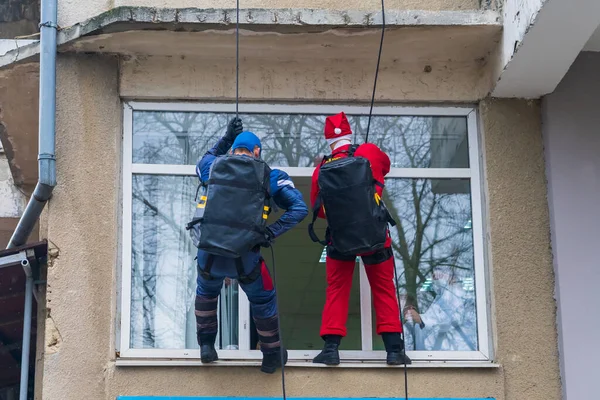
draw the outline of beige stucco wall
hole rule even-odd
[[[492,310],[495,317],[493,327],[497,344],[496,357],[503,366],[506,399],[561,399],[556,326],[556,306],[554,298],[554,278],[550,245],[550,233],[541,126],[540,103],[521,100],[488,100],[481,103],[481,108],[488,209],[488,239],[489,257],[492,270]]]
[[[222,0],[218,2],[211,0],[84,0],[58,0],[58,19],[59,25],[66,27],[85,20],[105,11],[121,6],[136,6],[166,8],[236,8],[236,0]],[[364,1],[359,0],[245,0],[240,2],[240,7],[245,9],[256,8],[272,9],[283,8],[298,8],[344,10],[380,10],[381,2],[377,0]],[[474,10],[479,9],[479,0],[387,0],[385,4],[387,10]]]
[[[240,49],[240,99],[245,100],[292,100],[300,98],[328,101],[370,101],[377,56],[377,43],[379,32],[371,31],[353,35],[347,32],[332,32],[316,35],[305,34],[291,35],[266,34],[243,37],[243,45]],[[490,90],[489,69],[482,57],[491,43],[477,43],[477,29],[484,33],[486,28],[462,29],[458,26],[434,29],[408,28],[389,32],[386,36],[377,89],[377,99],[381,101],[434,101],[473,102],[485,97]],[[155,43],[173,43],[177,46],[199,49],[194,56],[128,56],[123,58],[120,82],[121,96],[135,98],[186,99],[192,98],[229,99],[235,95],[235,59],[234,36],[228,33],[202,34],[202,44],[194,44],[189,40],[199,40],[192,34],[170,34],[156,36]],[[120,40],[140,49],[147,49],[139,32],[129,32]],[[446,36],[461,40],[459,45],[439,39]],[[331,44],[324,47],[320,41]]]
[[[114,350],[118,283],[119,214],[121,131],[121,111],[118,91],[129,96],[154,98],[158,96],[198,98],[229,96],[230,78],[207,79],[217,66],[207,71],[199,67],[175,68],[180,61],[132,60],[123,62],[119,82],[119,65],[114,59],[97,56],[60,56],[58,72],[58,119],[57,142],[58,187],[49,205],[48,235],[61,251],[48,273],[48,304],[52,318],[47,324],[46,337],[59,338],[46,351],[43,392],[45,400],[113,399],[118,395],[249,396],[280,396],[279,375],[265,376],[255,367],[116,367]],[[499,400],[559,400],[560,392],[555,325],[555,310],[539,108],[538,104],[509,100],[505,101],[484,101],[480,107],[489,222],[492,307],[497,361],[502,368],[488,369],[410,369],[410,397],[493,397]],[[286,377],[289,396],[400,397],[403,392],[400,369],[287,368]],[[282,86],[271,92],[246,80],[240,89],[254,98],[326,98],[321,93],[323,78],[312,81],[295,66],[287,91]],[[350,89],[340,89],[338,81],[329,82],[339,99],[368,98],[370,87],[365,83]],[[465,90],[458,79],[453,90],[449,85],[441,96]],[[275,66],[272,71],[284,73],[285,67]]]
[[[48,205],[48,236],[61,253],[48,270],[47,287],[46,352],[45,356],[43,394],[43,399],[103,399],[106,386],[104,376],[110,357],[114,357],[112,312],[115,308],[115,277],[117,253],[117,224],[120,153],[121,111],[117,89],[117,60],[108,58],[59,56],[57,68],[57,117],[56,148],[58,184]]]

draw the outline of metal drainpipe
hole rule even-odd
[[[38,156],[39,176],[37,184],[26,208],[10,240],[7,248],[11,248],[24,245],[27,241],[38,219],[56,184],[55,136],[56,90],[56,62],[57,44],[56,40],[57,28],[57,0],[41,0],[40,50],[39,119],[39,152]]]
[[[27,276],[26,280],[25,303],[22,349],[20,380],[20,385],[19,400],[28,400],[29,367],[31,334],[31,326],[33,299],[33,279],[30,266],[26,258],[21,262]]]
[[[40,50],[39,117],[39,148],[38,152],[39,176],[37,184],[26,208],[10,240],[7,249],[23,245],[26,243],[56,184],[55,134],[56,94],[57,14],[57,0],[41,0]],[[30,267],[27,262],[23,267],[27,276],[25,294],[23,336],[21,363],[21,374],[19,400],[27,400],[28,394],[31,329],[34,284]]]

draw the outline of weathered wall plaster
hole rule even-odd
[[[72,0],[59,0],[59,25],[66,27],[85,20],[105,11],[121,6],[168,8],[235,8],[237,3],[233,0],[222,0],[217,5],[214,1],[206,0],[177,0],[173,1],[157,0],[86,0],[82,1]],[[288,8],[324,9],[337,10],[380,10],[381,2],[373,0],[368,2],[358,0],[351,0],[343,2],[339,0],[301,0],[297,1],[289,0],[247,0],[239,2],[241,8],[283,9]],[[429,0],[425,1],[413,0],[392,0],[386,2],[386,10],[431,10],[435,11],[444,10],[476,10],[481,8],[478,0]]]

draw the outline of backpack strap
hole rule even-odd
[[[346,153],[347,153],[348,157],[354,157],[354,155],[359,146],[360,145],[353,144]]]
[[[317,242],[325,246],[329,245],[328,244],[328,239],[327,234],[325,240],[320,240],[314,230],[314,224],[318,217],[318,214],[321,208],[322,204],[322,200],[320,194],[316,198],[315,204],[313,208],[313,213],[312,220],[308,226],[308,232],[310,237],[313,242]]]
[[[201,223],[205,220],[204,219],[203,217],[199,218],[196,218],[191,221],[186,225],[185,229],[189,231],[190,230],[196,225]]]

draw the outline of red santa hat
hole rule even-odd
[[[351,142],[352,131],[348,120],[344,112],[340,112],[340,113],[326,118],[324,132],[327,143],[330,145],[342,139],[344,139]]]

